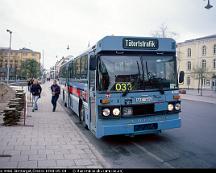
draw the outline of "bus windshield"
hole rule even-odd
[[[98,63],[98,91],[109,91],[144,90],[153,90],[174,89],[178,87],[176,70],[175,67],[175,56],[162,56],[164,55],[157,56],[151,55],[153,56],[100,56]]]

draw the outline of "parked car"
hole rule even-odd
[[[186,94],[186,89],[180,89],[179,92],[181,94]]]

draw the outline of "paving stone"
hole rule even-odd
[[[82,144],[74,146],[79,149],[89,149],[89,146],[87,145],[83,145]]]
[[[18,164],[18,168],[37,168],[37,161],[26,161],[22,162],[19,162]]]
[[[57,167],[60,166],[61,167],[65,167],[69,166],[70,167],[75,166],[75,162],[71,159],[72,160],[66,159],[68,160],[57,160]]]
[[[4,150],[4,153],[2,154],[8,155],[6,154],[11,155],[18,155],[22,152],[18,150]]]
[[[55,159],[56,160],[65,159],[64,155],[62,154],[47,154],[47,159]]]
[[[85,152],[81,149],[77,149],[79,148],[75,149],[69,149],[70,153],[73,153],[71,154],[76,153],[80,154],[83,153],[84,155]]]
[[[81,149],[85,152],[83,153],[93,154],[93,152],[88,148],[89,149],[84,148],[86,149]]]
[[[3,154],[4,150],[2,149],[0,149],[0,154]]]
[[[55,160],[45,160],[43,161],[38,161],[38,168],[52,168],[57,166],[57,164]]]
[[[96,156],[93,154],[86,153],[82,153],[78,155],[80,155],[80,157],[86,159],[84,158],[89,159],[96,159]]]
[[[11,157],[0,157],[0,162],[8,162],[9,161]]]
[[[94,164],[90,161],[92,160],[86,159],[75,159],[74,161],[77,166],[85,166],[92,165]]]
[[[21,145],[23,146],[18,145],[13,148],[16,150],[30,150],[30,146],[29,146],[25,145],[27,146]]]
[[[8,146],[0,146],[0,149],[3,150],[14,150],[15,145],[9,145],[11,146],[6,145]]]
[[[51,150],[60,149],[61,147],[62,146],[55,145],[46,145],[46,149]],[[62,147],[62,148],[63,148],[64,147]]]
[[[73,154],[64,154],[64,158],[67,159],[80,159],[81,158],[79,154],[75,153]]]
[[[46,159],[46,154],[38,154],[36,155],[29,155],[29,160],[46,160],[47,158]]]
[[[54,150],[54,154],[71,154],[70,150],[68,149],[56,149],[58,150]]]
[[[43,150],[38,150],[38,154],[55,154],[54,151],[55,150],[51,150],[41,149]]]
[[[22,152],[21,150],[21,155],[34,155],[39,154],[37,150],[23,150]]]
[[[0,162],[0,166],[1,170],[3,168],[17,168],[18,162],[7,162],[3,161],[5,162]]]
[[[28,161],[28,155],[13,155],[10,159],[10,161]]]
[[[45,151],[45,145],[35,145],[37,146],[33,145],[29,148],[31,148],[31,150],[40,150],[44,149]]]

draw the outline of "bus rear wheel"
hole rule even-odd
[[[85,118],[85,110],[83,104],[80,104],[79,115],[79,119],[81,124],[87,129],[88,129],[88,126],[86,125]]]

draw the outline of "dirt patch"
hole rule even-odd
[[[0,123],[2,123],[3,122],[2,117],[3,119],[2,113],[4,109],[7,105],[10,99],[15,98],[15,92],[16,94],[15,90],[14,90],[9,86],[6,84],[2,82],[0,82]]]

